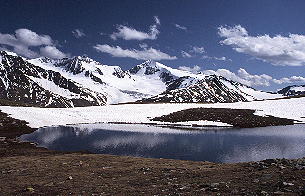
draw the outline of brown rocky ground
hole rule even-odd
[[[67,153],[51,151],[37,147],[33,144],[20,142],[16,139],[19,135],[35,131],[25,125],[27,123],[9,117],[0,111],[0,195],[119,195],[305,195],[305,158],[292,160],[283,159],[269,160],[257,162],[229,164],[220,164],[205,162],[199,162],[159,159],[140,158],[82,153]]]
[[[194,121],[203,120],[214,121],[218,121],[230,124],[236,127],[246,128],[257,127],[275,126],[284,125],[290,125],[294,124],[294,120],[290,119],[281,118],[270,116],[260,116],[254,115],[255,110],[243,109],[239,109],[217,108],[193,108],[189,109],[183,110],[159,117],[151,119],[155,121],[168,122],[175,122]]]

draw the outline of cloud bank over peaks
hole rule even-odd
[[[254,87],[255,86],[270,86],[272,83],[277,84],[283,84],[301,82],[305,82],[305,78],[300,76],[294,76],[277,79],[276,79],[269,75],[265,74],[257,75],[248,73],[245,69],[241,68],[237,69],[237,73],[231,72],[232,71],[226,69],[208,70],[201,70],[201,68],[197,65],[193,67],[182,66],[178,68],[181,70],[190,71],[188,72],[196,73],[200,72],[207,75],[215,75],[222,76],[230,80],[236,81],[246,85]]]
[[[0,47],[3,48],[11,47],[14,52],[22,56],[24,56],[28,58],[36,58],[40,56],[45,56],[51,58],[61,58],[66,56],[63,52],[59,51],[54,45],[54,41],[52,39],[49,35],[40,35],[28,29],[17,29],[14,36],[14,34],[2,34],[0,31]]]
[[[155,40],[160,32],[157,28],[161,25],[160,20],[157,16],[154,16],[154,19],[155,23],[149,27],[149,32],[145,32],[134,29],[134,28],[123,25],[118,25],[117,28],[117,32],[113,32],[110,36],[111,39],[116,40],[119,38],[126,40],[147,40],[145,39],[151,40]]]
[[[287,36],[277,35],[273,37],[267,34],[263,35],[253,36],[249,35],[246,29],[240,25],[237,25],[232,27],[222,26],[218,27],[218,33],[220,37],[225,38],[219,43],[230,46],[237,52],[249,55],[255,58],[272,64],[278,66],[305,66],[305,35],[294,34],[290,34]]]
[[[98,44],[95,46],[94,47],[98,52],[107,53],[114,57],[122,57],[131,58],[139,60],[149,60],[147,59],[156,60],[173,60],[178,58],[175,56],[170,56],[170,55],[153,48],[152,47],[148,48],[147,46],[142,48],[140,49],[142,50],[130,49],[123,49],[119,46],[111,46],[106,44],[100,45],[102,44]]]
[[[185,71],[192,72],[190,73],[195,73],[195,74],[201,71],[201,67],[200,67],[197,65],[193,66],[195,67],[181,66],[177,69],[179,69]]]
[[[52,59],[58,59],[65,58],[67,55],[62,52],[55,47],[53,46],[47,46],[40,48],[40,54],[43,56],[48,57]]]

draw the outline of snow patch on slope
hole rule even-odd
[[[38,78],[30,76],[28,76],[29,78],[35,82],[40,86],[45,89],[53,93],[60,95],[69,99],[75,98],[76,99],[80,98],[80,96],[79,95],[69,91],[69,90],[62,88],[61,88],[53,82],[46,79]]]
[[[291,90],[298,92],[305,92],[305,87],[299,86],[294,86],[296,87],[292,87]]]
[[[238,92],[242,94],[248,101],[259,100],[271,99],[280,98],[284,96],[280,94],[274,94],[257,90],[254,89],[250,87],[240,84],[233,85],[230,81],[225,80],[221,80],[228,88]]]

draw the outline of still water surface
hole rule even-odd
[[[188,160],[199,161],[226,162],[235,162],[254,161],[272,158],[294,158],[305,157],[305,125],[297,125],[257,128],[244,128],[240,129],[234,128],[208,128],[197,131],[187,131],[179,129],[166,128],[144,125],[126,125],[104,124],[91,124],[85,125],[81,125],[50,127],[41,128],[30,134],[25,134],[20,137],[21,140],[34,142],[43,147],[54,150],[65,151],[89,151],[95,153],[157,158],[164,158]]]

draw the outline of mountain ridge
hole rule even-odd
[[[132,102],[136,101],[141,102],[201,102],[206,103],[225,102],[248,101],[271,98],[278,98],[280,95],[256,90],[248,86],[227,79],[221,76],[211,75],[206,75],[201,73],[195,74],[190,72],[172,68],[155,61],[148,60],[128,70],[124,70],[119,66],[112,66],[106,65],[85,56],[77,56],[70,58],[65,58],[57,60],[53,60],[45,57],[33,59],[29,59],[2,51],[0,57],[0,64],[3,68],[3,58],[8,58],[12,59],[17,58],[21,61],[18,66],[22,68],[23,80],[31,81],[34,84],[42,91],[49,92],[49,100],[52,96],[56,101],[56,97],[65,102],[69,102],[66,107],[112,104],[117,103]],[[67,81],[71,82],[70,86],[76,86],[72,89],[59,82],[59,78],[63,81]],[[5,81],[5,77],[0,75],[0,82]],[[29,70],[37,74],[28,75]],[[67,93],[71,95],[67,100]],[[76,95],[77,101],[72,99]],[[88,102],[82,104],[80,100]],[[66,105],[61,102],[60,106]],[[48,105],[44,101],[42,104]]]
[[[282,94],[286,96],[292,96],[305,95],[305,85],[290,85],[292,86],[288,86],[278,91],[279,94]]]

